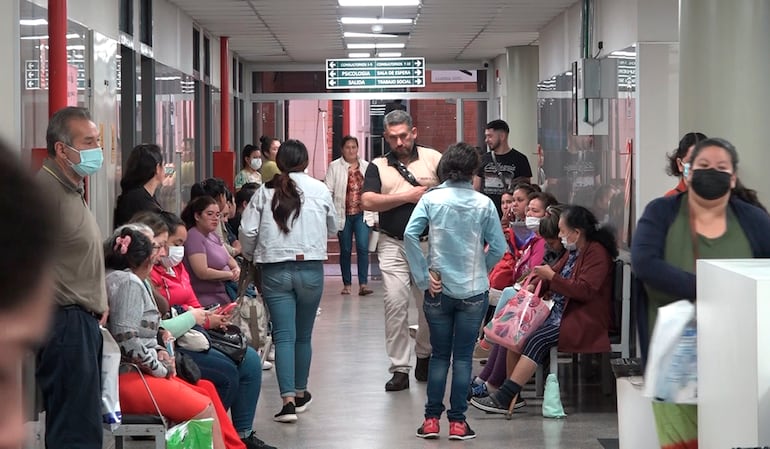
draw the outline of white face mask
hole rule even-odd
[[[255,159],[251,159],[250,164],[251,168],[255,170],[259,170],[262,166],[262,159],[260,158],[253,158]]]
[[[576,242],[569,243],[566,236],[562,236],[561,238],[561,242],[565,249],[570,252],[575,250],[577,249]]]
[[[538,231],[540,223],[541,219],[540,217],[529,217],[529,216],[525,218],[525,224],[528,230],[529,229],[534,231]]]
[[[161,262],[164,267],[169,268],[175,267],[177,265],[183,260],[184,256],[184,246],[168,246],[168,255],[161,258]]]

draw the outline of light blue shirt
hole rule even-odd
[[[443,293],[452,298],[464,299],[486,292],[489,288],[488,273],[501,258],[507,247],[496,208],[491,199],[473,189],[470,182],[457,182],[447,181],[424,194],[417,204],[406,227],[404,238],[405,253],[415,283],[421,290],[427,290],[429,285],[428,267],[441,273]],[[429,247],[427,261],[421,250],[419,237],[429,225]]]

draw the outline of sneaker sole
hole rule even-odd
[[[272,418],[275,422],[286,423],[293,423],[297,422],[298,418],[296,414],[285,414],[287,415],[283,415]]]
[[[499,414],[506,414],[508,409],[504,409],[493,407],[488,406],[477,402],[472,399],[470,402],[474,407],[480,410],[484,411],[488,413]]]
[[[476,434],[472,434],[474,435],[451,435],[447,438],[450,440],[467,440],[476,438]]]
[[[439,437],[439,433],[428,433],[424,434],[416,433],[416,435],[418,438],[427,439],[438,439]]]
[[[306,411],[308,407],[312,402],[313,400],[311,396],[311,399],[307,402],[301,406],[296,406],[295,409],[296,413],[302,413]]]

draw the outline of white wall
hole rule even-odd
[[[118,39],[119,21],[119,0],[102,0],[98,1],[86,0],[67,0],[67,14],[69,19],[75,21],[108,37],[114,39]],[[46,9],[48,8],[48,0],[28,0],[32,3]]]
[[[4,17],[10,22],[10,26],[1,27],[0,40],[5,45],[0,45],[0,60],[5,61],[0,68],[0,98],[5,99],[4,107],[0,109],[0,139],[7,143],[13,151],[19,152],[21,148],[21,84],[20,49],[19,38],[20,34],[19,17],[19,0],[8,0],[0,2],[0,17]]]
[[[193,74],[193,49],[192,44],[193,20],[177,7],[166,0],[153,0],[153,51],[155,60],[167,66],[171,67],[189,75]]]
[[[540,31],[539,40],[539,54],[540,80],[547,79],[570,69],[572,63],[578,59],[580,54],[580,2],[577,2],[566,11],[555,18]]]

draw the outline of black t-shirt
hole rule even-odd
[[[481,192],[485,194],[492,199],[498,210],[498,214],[502,214],[501,205],[501,197],[503,193],[513,187],[512,184],[513,179],[520,177],[532,177],[532,171],[527,157],[513,148],[507,153],[493,157],[493,152],[486,152],[481,158],[481,162],[476,174],[481,178]]]
[[[128,222],[136,213],[144,211],[161,212],[162,208],[155,198],[143,187],[141,187],[122,193],[118,198],[114,218],[114,227],[116,228]]]

